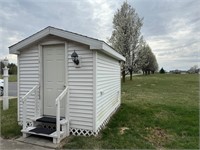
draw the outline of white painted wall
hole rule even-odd
[[[89,46],[73,42],[60,39],[53,37],[48,37],[47,39],[43,39],[42,43],[52,44],[56,42],[66,42],[68,59],[66,61],[66,73],[68,84],[70,90],[69,101],[69,105],[70,127],[80,129],[90,130],[96,131],[109,116],[120,103],[120,85],[121,87],[120,78],[120,66],[117,60],[113,58],[102,53],[90,50]],[[40,42],[38,44],[25,49],[19,53],[19,98],[21,99],[34,85],[39,84],[40,78],[39,46]],[[29,118],[34,116],[34,97],[32,96],[28,99],[27,108],[28,119]],[[72,61],[71,55],[75,51],[81,58],[81,67],[77,69]],[[19,121],[22,121],[22,104],[19,100]],[[96,61],[97,62],[93,63],[94,59],[94,55],[96,57]],[[95,71],[92,69],[96,69]]]
[[[21,51],[20,55],[18,55],[19,63],[19,82],[18,80],[19,88],[19,96],[18,101],[19,105],[18,116],[19,121],[22,121],[22,111],[23,113],[22,107],[22,103],[21,98],[36,85],[39,84],[39,58],[38,47],[36,44],[35,46],[31,46],[31,47]],[[35,102],[35,97],[31,95],[27,101],[27,118],[34,117],[34,113],[35,105],[34,100]]]
[[[97,86],[96,89],[96,107],[97,105],[96,114],[96,129],[98,129],[102,124],[109,116],[114,110],[116,107],[120,105],[121,82],[120,81],[120,66],[118,60],[112,58],[102,53],[98,52],[97,53],[97,61],[96,63],[97,67],[96,74],[97,72],[96,82]]]
[[[93,53],[89,48],[88,46],[80,44],[74,42],[70,42],[68,45],[68,82],[70,90],[70,113],[71,125],[70,127],[74,128],[92,130],[93,128],[93,76]],[[71,55],[74,51],[75,50],[77,54],[81,57],[81,66],[80,68],[76,68],[73,63],[71,57]]]
[[[68,85],[70,89],[69,104],[70,109],[69,112],[71,122],[69,127],[81,129],[93,130],[93,72],[93,51],[89,50],[89,46],[73,42],[66,41],[60,40],[60,42],[67,42],[66,47],[67,45],[68,60],[66,61],[66,65],[68,73],[66,73],[68,76]],[[39,84],[40,77],[39,68],[39,46],[35,45],[25,49],[18,55],[19,57],[19,99],[20,99],[31,89],[34,85]],[[27,110],[28,118],[34,117],[34,107],[35,109],[34,102],[34,96],[30,96],[27,101]],[[72,55],[74,49],[81,58],[81,68],[76,68],[73,63],[71,57],[71,53]],[[59,38],[54,38],[51,36],[46,39],[42,39],[42,43],[47,43],[53,44],[51,43],[59,42]],[[20,100],[19,100],[19,116],[19,121],[22,121],[22,104]]]

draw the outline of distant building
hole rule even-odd
[[[176,69],[177,70],[173,70],[169,71],[169,73],[174,74],[186,74],[188,72],[184,70],[180,70]]]

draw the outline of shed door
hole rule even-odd
[[[43,102],[44,111],[44,115],[56,116],[56,110],[55,101],[58,95],[64,90],[65,80],[65,50],[64,45],[50,45],[46,46],[43,46],[43,84],[44,90],[43,88],[44,95],[44,99],[43,97],[44,103]],[[66,105],[65,104],[65,99],[66,97],[65,96],[63,100],[61,100],[61,116],[64,116],[65,109],[64,109]]]

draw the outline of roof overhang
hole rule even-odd
[[[21,51],[20,50],[36,42],[49,35],[53,35],[56,36],[73,41],[84,44],[89,46],[91,50],[97,50],[101,51],[114,58],[118,60],[120,60],[125,61],[125,57],[124,57],[117,52],[111,47],[106,43],[103,41],[85,36],[75,33],[52,27],[48,27],[40,31],[25,39],[9,47],[9,50],[10,54],[17,54]]]

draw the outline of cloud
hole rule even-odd
[[[119,9],[124,0],[77,0],[71,1],[73,0],[42,0],[38,2],[34,0],[17,0],[19,1],[11,0],[0,0],[0,47],[0,59],[6,56],[10,58],[12,61],[16,62],[16,57],[12,56],[8,56],[8,46],[9,46],[23,39],[48,26],[53,26],[85,35],[104,40],[111,36],[112,30],[112,22],[113,16],[117,9]],[[127,0],[136,10],[140,17],[144,17],[144,24],[142,28],[142,33],[154,52],[158,60],[159,66],[170,69],[184,68],[187,69],[198,62],[199,57],[200,17],[200,1],[194,0],[167,0],[163,1],[157,0]]]
[[[156,54],[160,67],[168,68],[168,70],[178,68],[187,69],[194,65],[199,63],[199,57],[200,49],[198,45],[200,45],[199,36],[200,38],[200,16],[199,18],[200,10],[200,1],[190,0],[185,1],[179,0],[175,1],[171,0],[162,1],[156,0],[146,1],[148,0],[144,0],[140,1],[136,1],[135,3],[137,7],[136,11],[137,9],[144,18],[144,23],[142,31],[146,40],[149,44],[155,54]]]
[[[91,0],[80,1],[82,0],[70,1],[61,0],[53,1],[43,0],[39,3],[32,0],[27,1],[25,0],[20,0],[16,1],[12,0],[9,1],[1,0],[0,13],[1,26],[0,27],[0,32],[2,36],[0,42],[1,47],[0,54],[1,54],[0,58],[8,57],[8,47],[13,44],[27,37],[44,28],[48,26],[53,26],[85,35],[105,40],[109,37],[112,31],[112,19],[114,11],[113,6],[118,7],[113,0],[111,3],[104,0],[93,1]],[[16,58],[10,57],[12,59],[11,61],[16,63]]]

